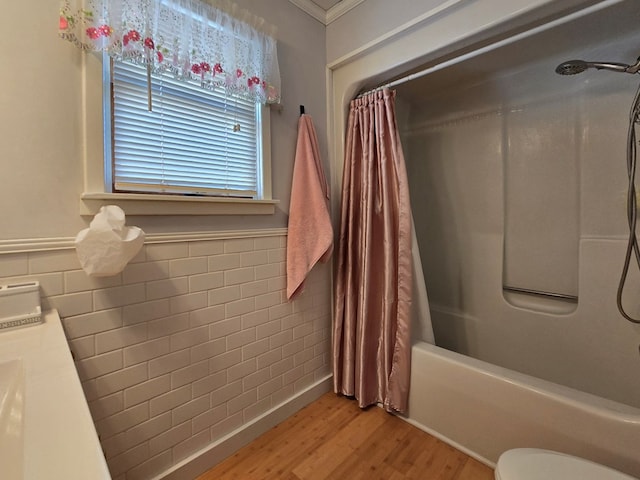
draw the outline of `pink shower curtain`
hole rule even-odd
[[[334,392],[355,397],[361,407],[381,402],[387,411],[406,412],[408,397],[410,369],[410,313],[412,286],[411,249],[411,217],[408,187],[403,153],[397,128],[395,110],[395,92],[386,88],[350,102],[343,178],[340,234],[338,245],[333,334]]]

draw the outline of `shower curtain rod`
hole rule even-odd
[[[412,74],[406,76],[385,84],[376,87],[367,91],[361,93],[355,98],[360,98],[367,95],[375,92],[385,88],[390,88],[410,81],[419,78],[432,72],[434,68],[431,68],[426,70]]]
[[[603,2],[599,3],[526,31],[497,42],[459,56],[412,74],[400,78],[360,93],[355,98],[359,98],[385,88],[390,88],[420,78],[429,74],[501,47],[563,24],[622,2],[624,0],[606,0]]]

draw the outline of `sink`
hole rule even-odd
[[[23,479],[23,446],[24,428],[23,424],[24,412],[24,372],[23,363],[20,358],[0,362],[0,465],[2,465],[2,478],[8,480]]]

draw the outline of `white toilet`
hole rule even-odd
[[[584,459],[569,455],[552,451],[532,448],[518,448],[504,452],[498,460],[495,471],[495,480],[638,480],[633,477],[612,469]]]

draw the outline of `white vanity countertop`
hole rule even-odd
[[[23,476],[24,480],[99,480],[111,478],[102,452],[96,432],[63,330],[59,316],[55,310],[43,313],[44,323],[0,333],[0,363],[18,358],[22,360],[24,372],[24,388],[23,433],[24,437]]]

